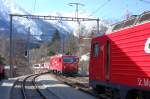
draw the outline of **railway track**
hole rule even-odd
[[[113,99],[109,97],[105,97],[107,96],[101,94],[101,95],[97,92],[95,91],[87,84],[88,82],[87,80],[87,83],[83,83],[82,83],[79,81],[83,78],[77,79],[74,78],[76,77],[68,77],[61,75],[52,74],[54,77],[66,84],[74,88],[83,92],[91,95],[99,99]]]
[[[49,99],[49,97],[43,95],[44,94],[46,94],[42,92],[44,91],[39,87],[43,87],[38,84],[38,86],[36,81],[35,83],[35,79],[42,74],[33,74],[35,75],[31,75],[21,78],[19,78],[16,82],[14,86],[15,87],[16,87],[16,89],[15,91],[12,91],[12,97],[9,99]],[[104,98],[100,98],[96,93],[95,94],[91,88],[84,84],[82,84],[78,82],[75,81],[73,77],[68,77],[57,75],[53,75],[52,73],[52,77],[53,76],[64,83],[74,88],[83,92],[91,95],[97,98],[103,99]],[[52,99],[62,99],[53,92],[50,92],[52,91],[45,89],[47,90],[43,90],[51,96],[50,97],[52,97]],[[14,89],[15,89],[15,88],[12,88]]]
[[[47,99],[41,92],[36,84],[35,79],[36,78],[42,74],[35,74],[33,75],[27,76],[26,79],[25,77],[21,86],[22,93],[23,97],[23,99],[39,99],[37,98],[42,99]],[[29,88],[25,87],[29,85],[29,82],[28,84],[29,80],[33,80],[30,82],[30,86],[33,86],[34,88],[34,92],[33,91],[31,96],[30,91],[28,91],[28,89]],[[32,94],[34,93],[34,95]]]
[[[18,79],[17,80],[14,85],[13,90],[12,88],[12,93],[10,99],[47,99],[46,96],[43,95],[40,90],[38,86],[35,81],[35,79],[41,75],[43,74],[32,74],[34,75],[25,76],[27,77],[22,77]]]

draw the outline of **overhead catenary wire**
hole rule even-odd
[[[111,0],[108,0],[101,5],[88,16],[89,17],[93,15],[99,11],[101,9],[108,4]]]
[[[149,3],[150,5],[150,0],[138,0],[146,3]]]

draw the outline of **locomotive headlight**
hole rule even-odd
[[[64,66],[64,70],[66,68],[65,64]]]

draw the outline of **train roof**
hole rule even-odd
[[[107,34],[110,34],[112,32],[127,28],[137,25],[148,22],[150,21],[150,11],[147,11],[145,12],[140,15],[133,15],[126,20],[124,20],[120,22],[113,24],[109,30],[108,28]]]

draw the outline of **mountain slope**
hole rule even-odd
[[[67,31],[63,29],[64,28],[58,26],[54,26],[54,25],[41,19],[36,19],[36,20],[24,18],[18,17],[13,17],[13,34],[15,33],[19,35],[19,34],[25,36],[27,36],[29,31],[28,32],[28,28],[30,28],[30,33],[32,36],[33,37],[37,39],[38,40],[42,40],[40,41],[44,40],[45,41],[50,40],[53,34],[56,30],[56,29],[59,30],[61,36],[63,39],[63,37]],[[0,34],[3,34],[8,35],[9,33],[9,28],[10,22],[9,24],[10,19],[9,14],[16,14],[29,15],[31,14],[25,11],[25,10],[13,3],[13,0],[0,0],[0,5],[1,3],[0,10]]]

